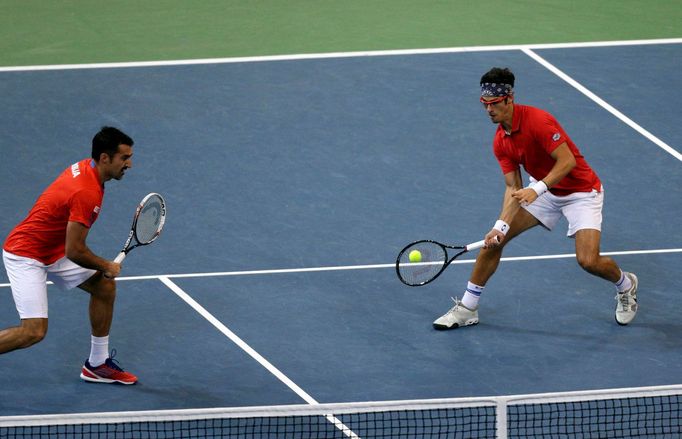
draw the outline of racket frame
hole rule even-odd
[[[395,267],[397,275],[401,282],[411,287],[422,286],[430,283],[439,277],[452,262],[460,256],[465,253],[481,248],[485,246],[485,241],[481,240],[476,242],[465,245],[449,245],[433,240],[419,240],[411,243],[404,247],[397,256]],[[445,256],[442,266],[439,271],[430,278],[422,282],[416,284],[407,282],[402,276],[400,270],[400,262],[403,255],[412,247],[421,243],[425,243],[434,244],[442,248]],[[455,250],[459,251],[452,257],[449,256],[448,249]],[[423,263],[417,262],[416,264],[421,264]],[[433,264],[435,262],[428,262]]]
[[[121,251],[113,261],[120,264],[131,250],[139,246],[142,246],[150,244],[158,238],[164,226],[166,217],[166,206],[165,199],[160,194],[152,192],[146,195],[137,206],[133,219],[129,234]],[[141,212],[148,200],[153,197],[158,197],[161,204],[160,221],[156,232],[151,239],[145,242],[140,242],[137,236],[137,222]],[[131,246],[133,239],[137,242]]]

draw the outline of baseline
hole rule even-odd
[[[341,52],[243,57],[197,59],[154,61],[106,63],[17,66],[0,67],[0,72],[9,72],[55,70],[88,69],[121,68],[197,65],[202,64],[242,63],[259,62],[304,60],[317,59],[361,57],[415,55],[473,52],[500,51],[511,51],[531,49],[551,49],[624,46],[637,45],[682,44],[682,38],[667,38],[665,39],[631,40],[571,43],[545,43],[518,45],[475,46],[465,47],[435,48],[371,51]]]

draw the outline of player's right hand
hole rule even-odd
[[[104,277],[111,279],[115,278],[116,277],[120,274],[121,268],[121,264],[112,261],[107,264],[107,267],[103,272]]]
[[[493,248],[498,246],[504,241],[505,237],[503,233],[496,229],[492,229],[484,237],[485,244],[484,248]]]

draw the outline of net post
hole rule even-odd
[[[496,398],[496,439],[508,439],[507,424],[507,408],[508,398]]]

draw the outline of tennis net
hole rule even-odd
[[[673,386],[479,398],[466,398],[380,402],[207,409],[0,417],[0,438],[257,438],[261,439],[280,438],[312,439],[339,438],[463,438],[670,438],[682,437],[681,407],[682,385]]]

